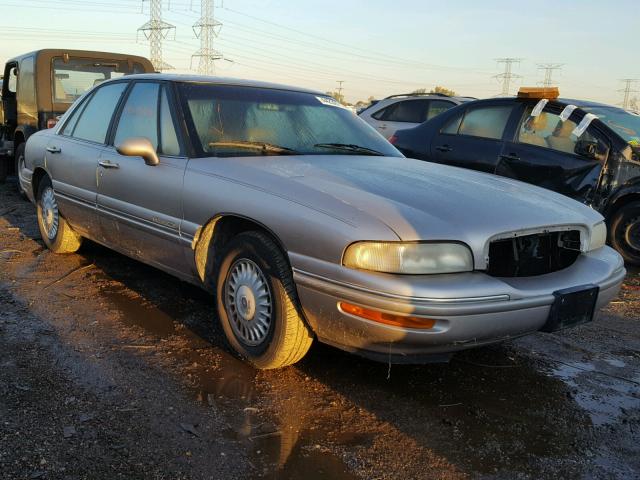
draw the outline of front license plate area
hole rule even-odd
[[[545,332],[552,332],[590,322],[593,320],[597,300],[599,291],[599,287],[594,285],[584,285],[554,292],[555,300],[551,307],[550,313],[547,321],[541,330]]]

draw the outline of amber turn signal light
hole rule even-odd
[[[389,325],[407,328],[420,329],[430,329],[434,327],[436,321],[432,319],[419,317],[398,315],[386,313],[358,306],[344,302],[339,302],[339,307],[343,312],[372,321]]]

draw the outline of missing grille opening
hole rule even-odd
[[[541,275],[561,270],[572,265],[580,254],[580,232],[576,230],[560,232],[548,232],[494,241],[490,244],[488,274],[493,276],[504,277],[521,277]]]

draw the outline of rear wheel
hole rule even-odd
[[[249,232],[240,234],[231,240],[225,249],[217,277],[216,287],[218,315],[227,340],[233,349],[256,367],[262,369],[280,368],[295,363],[304,357],[312,343],[313,337],[301,315],[291,272],[284,255],[270,237],[260,232]]]
[[[49,178],[43,178],[38,186],[37,201],[36,205],[37,209],[37,219],[41,237],[48,248],[55,253],[72,253],[78,250],[82,242],[82,237],[73,231],[66,221],[60,214],[52,185]]]
[[[15,172],[17,179],[17,189],[19,194],[24,198],[26,198],[26,193],[23,189],[20,183],[20,170],[24,167],[25,155],[25,144],[23,141],[17,148],[15,152]]]
[[[640,201],[634,201],[625,205],[615,212],[611,220],[611,228],[610,230],[611,244],[623,257],[627,263],[635,265],[640,265]]]

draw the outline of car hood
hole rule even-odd
[[[287,178],[289,182],[296,183],[285,191],[273,192],[317,209],[330,210],[335,216],[350,217],[349,210],[354,209],[373,217],[385,224],[403,241],[431,240],[450,240],[463,241],[471,247],[478,260],[482,260],[490,238],[507,233],[546,229],[561,226],[582,226],[588,235],[592,226],[602,220],[600,214],[582,204],[562,195],[518,181],[465,169],[405,158],[343,155],[320,156],[279,156],[263,157],[257,162],[255,158],[246,163],[269,174]],[[330,197],[323,205],[317,205],[323,198]],[[265,189],[270,183],[266,182],[259,187]],[[283,182],[275,182],[281,189]]]

